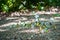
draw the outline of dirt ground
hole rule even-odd
[[[47,33],[41,33],[39,32],[39,29],[35,28],[34,29],[31,29],[31,28],[20,28],[20,27],[19,28],[12,28],[12,29],[9,29],[10,25],[19,23],[19,21],[30,21],[31,19],[34,19],[34,17],[33,16],[30,16],[30,17],[28,16],[26,17],[26,15],[25,16],[19,16],[19,17],[6,17],[6,18],[4,18],[4,19],[0,20],[0,40],[60,40],[60,22],[58,24],[56,24],[57,28],[53,30],[51,29],[50,32]],[[51,15],[49,16],[49,15],[40,15],[40,18],[47,19],[48,20],[50,17],[53,17]],[[48,16],[48,17],[47,17]],[[28,18],[27,17],[28,17]],[[9,29],[9,30],[8,30]]]

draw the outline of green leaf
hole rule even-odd
[[[3,12],[8,12],[9,11],[9,7],[6,5],[2,4],[2,8]]]

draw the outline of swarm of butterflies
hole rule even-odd
[[[49,32],[49,29],[56,29],[56,27],[54,23],[47,21],[48,22],[41,21],[40,22],[36,22],[36,26],[40,28],[38,29],[43,32],[44,31],[45,32]]]

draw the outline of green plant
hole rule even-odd
[[[60,14],[53,14],[54,17],[60,17]]]
[[[7,5],[3,4],[2,5],[1,7],[3,12],[8,12],[9,11],[9,7]]]
[[[41,6],[40,3],[41,2],[37,3],[37,9],[40,10],[41,10]]]
[[[60,0],[0,0],[0,9],[5,12],[16,11],[20,10],[24,9],[22,10],[29,9],[36,9],[37,8],[39,10],[45,10],[45,6],[46,7],[50,8],[48,7],[54,6],[55,7],[60,6]],[[52,4],[51,5],[51,3],[52,3]]]

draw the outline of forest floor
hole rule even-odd
[[[55,20],[56,26],[58,27],[54,30],[49,31],[51,32],[45,33],[40,33],[38,28],[30,29],[32,28],[27,29],[29,28],[23,28],[25,29],[20,28],[20,27],[16,29],[12,29],[8,30],[8,27],[11,25],[19,23],[19,21],[29,21],[34,20],[34,16],[30,15],[31,16],[25,15],[27,14],[23,15],[21,14],[20,16],[16,16],[16,15],[12,17],[11,16],[7,17],[2,17],[4,18],[0,20],[0,40],[60,40],[60,17],[53,17]],[[45,14],[47,15],[43,14],[41,14],[40,16],[40,20],[44,20],[42,21],[49,20],[51,17],[52,19],[52,15],[48,14],[49,15]],[[11,15],[12,15],[12,14],[11,13]],[[18,15],[19,15],[19,14],[18,13]]]

